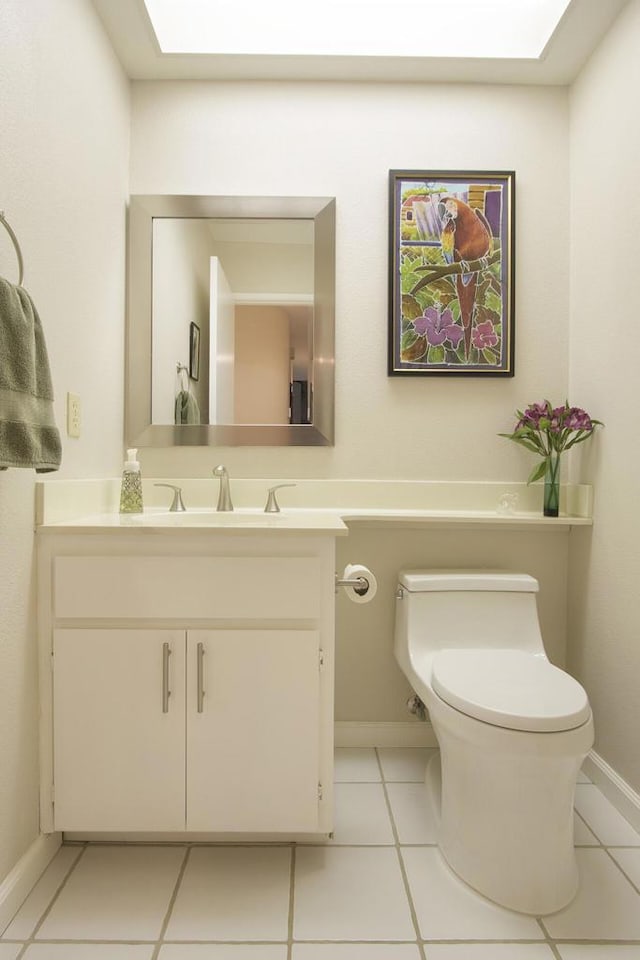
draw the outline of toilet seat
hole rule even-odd
[[[587,722],[591,714],[586,692],[576,680],[550,663],[543,657],[515,650],[446,649],[440,652],[434,657],[432,669],[432,686],[435,693],[448,704],[466,715],[495,726],[531,732],[556,732],[573,729]]]

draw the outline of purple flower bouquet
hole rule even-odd
[[[545,515],[558,516],[560,454],[590,437],[596,426],[603,425],[601,421],[592,418],[582,408],[569,406],[568,401],[562,406],[553,408],[550,401],[546,400],[541,403],[535,403],[526,408],[524,412],[516,410],[518,420],[512,434],[498,434],[513,441],[542,457],[542,461],[532,469],[527,481],[528,484],[545,477]]]

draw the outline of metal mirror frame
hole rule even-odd
[[[125,428],[127,445],[139,447],[206,446],[325,446],[334,444],[334,340],[335,318],[335,199],[306,197],[245,197],[178,195],[132,195],[128,212],[126,361],[125,370]],[[314,221],[314,336],[312,388],[313,404],[312,425],[158,425],[151,422],[152,291],[153,219],[158,217],[182,218],[277,219],[302,219]]]

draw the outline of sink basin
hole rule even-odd
[[[195,529],[261,531],[273,530],[292,531],[329,531],[335,533],[346,533],[347,529],[337,512],[326,510],[283,509],[278,513],[265,513],[262,508],[237,508],[231,512],[219,512],[212,508],[202,509],[189,509],[184,512],[172,513],[164,509],[150,508],[142,514],[120,515],[113,518],[119,528],[171,529],[182,530]]]
[[[260,508],[240,508],[230,512],[219,512],[213,509],[190,509],[184,512],[176,512],[149,510],[142,514],[134,514],[126,516],[121,516],[121,521],[124,525],[195,527],[207,526],[214,527],[267,527],[279,524],[285,518],[285,513],[266,513]]]
[[[120,514],[116,512],[89,514],[70,520],[55,521],[42,525],[58,529],[78,529],[100,531],[170,531],[192,533],[199,530],[206,534],[218,532],[256,534],[283,531],[302,534],[306,532],[329,533],[333,535],[347,535],[348,529],[338,511],[327,509],[314,509],[286,508],[276,513],[266,513],[262,507],[241,507],[229,512],[218,512],[214,507],[200,508],[195,507],[183,512],[170,512],[166,507],[146,507],[143,514]]]

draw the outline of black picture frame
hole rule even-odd
[[[194,322],[190,322],[189,335],[189,377],[195,381],[199,381],[200,363],[200,327]]]
[[[477,171],[406,170],[389,170],[389,309],[388,376],[450,376],[513,377],[515,350],[515,171]]]

